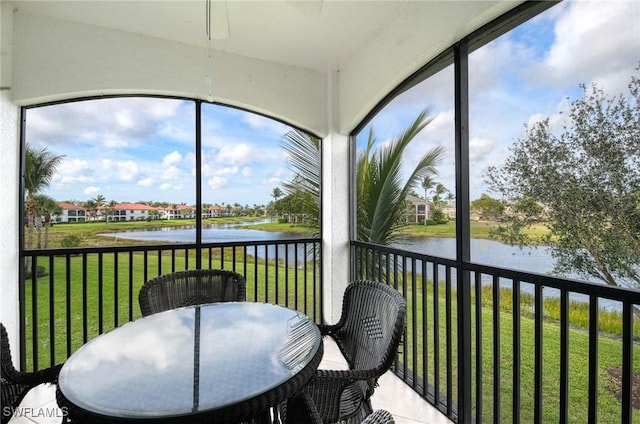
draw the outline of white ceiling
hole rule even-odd
[[[434,42],[449,42],[467,34],[461,31],[473,29],[518,3],[514,1],[355,0],[212,0],[213,22],[221,19],[229,24],[229,37],[221,40],[212,40],[211,45],[214,49],[249,57],[320,71],[339,68],[361,49],[375,40],[381,33],[390,34],[433,33]],[[40,14],[203,47],[208,45],[206,30],[206,0],[181,0],[81,1],[47,0],[41,1],[13,0],[14,8],[22,12]],[[419,29],[406,27],[406,15],[427,9],[428,20],[421,23],[425,28]],[[439,52],[448,46],[434,46],[433,51]],[[213,28],[214,35],[225,28]]]
[[[199,74],[204,56],[201,50],[210,46],[218,57],[216,72],[217,89],[212,97],[218,101],[266,114],[323,135],[328,133],[330,105],[340,131],[348,132],[395,87],[431,60],[465,36],[520,4],[519,0],[212,0],[212,31],[216,36],[228,23],[228,37],[209,41],[206,32],[207,0],[2,0],[4,6],[10,5],[19,18],[14,35],[17,53],[14,62],[12,93],[18,104],[33,104],[82,96],[135,93],[166,94],[206,99]],[[108,29],[102,33],[106,38],[99,51],[94,48],[98,26]],[[78,23],[69,34],[58,24],[66,20]],[[175,67],[166,57],[174,57],[183,66]],[[156,43],[152,40],[166,40],[170,43]]]
[[[217,18],[227,10],[229,37],[222,40],[211,40],[214,49],[249,57],[297,66],[313,70],[338,69],[342,63],[391,21],[394,15],[408,3],[403,0],[380,1],[296,0],[270,1],[213,0],[212,9]],[[126,31],[203,47],[209,45],[206,33],[206,0],[140,1],[32,1],[18,0],[13,2],[16,9],[22,12],[39,14]]]

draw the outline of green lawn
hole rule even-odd
[[[126,253],[106,254],[101,258],[95,254],[72,256],[67,264],[65,256],[53,258],[54,278],[46,275],[37,279],[35,299],[37,311],[38,345],[38,367],[61,362],[80,346],[100,333],[99,321],[103,322],[103,332],[141,316],[137,298],[140,287],[148,279],[171,271],[172,256],[164,254],[160,256],[155,251],[145,257],[143,253],[134,253],[131,257]],[[241,261],[241,251],[237,251],[235,265],[237,271],[244,275],[247,281],[247,300],[282,304],[305,313],[312,317],[319,317],[319,306],[312,304],[314,297],[319,298],[319,283],[314,283],[314,278],[319,278],[319,271],[292,268],[249,258],[246,263]],[[34,323],[34,286],[29,278],[25,288],[27,327],[27,369],[33,369],[33,352],[31,336]],[[232,250],[226,248],[223,261],[218,253],[213,260],[213,268],[233,269],[234,264]],[[195,268],[195,253],[190,252],[189,256],[177,253],[175,259],[175,270]],[[68,316],[71,322],[69,338],[66,329]],[[51,343],[50,332],[53,328],[55,341]],[[38,262],[48,270],[50,264]],[[86,338],[83,332],[84,322],[87,328]],[[208,257],[204,256],[203,263],[208,265]],[[130,303],[132,307],[131,316],[129,308]]]
[[[36,296],[39,368],[65,359],[68,354],[99,333],[99,315],[103,318],[103,332],[140,316],[137,299],[139,288],[147,278],[170,271],[171,256],[150,254],[145,258],[142,253],[105,254],[100,262],[97,255],[79,255],[70,258],[68,264],[64,257],[56,257],[51,261],[56,273],[53,279],[46,275],[38,279]],[[456,328],[456,294],[452,292],[452,364],[446,363],[447,348],[445,290],[441,284],[436,297],[432,284],[428,283],[423,297],[422,286],[417,283],[415,293],[410,284],[405,294],[409,304],[407,337],[402,348],[407,354],[407,369],[416,370],[419,378],[426,377],[428,384],[433,384],[435,375],[439,376],[441,393],[446,390],[447,366],[452,370],[452,391],[455,402],[457,361]],[[317,305],[310,305],[311,293],[319,294],[319,287],[313,285],[319,275],[310,270],[298,270],[271,263],[238,257],[235,262],[237,271],[246,275],[248,299],[289,305],[308,314],[319,313]],[[599,339],[598,384],[599,389],[598,422],[611,423],[620,422],[620,403],[614,394],[620,379],[612,376],[621,367],[620,315],[614,312],[601,311],[599,321],[601,335]],[[572,304],[570,308],[571,329],[569,335],[569,423],[586,423],[588,406],[588,335],[585,329],[588,324],[588,312],[583,305]],[[545,314],[543,352],[543,422],[558,422],[560,358],[557,300],[547,299],[544,304]],[[523,293],[521,300],[521,361],[520,365],[521,393],[520,418],[523,423],[533,421],[534,325],[531,306],[534,298]],[[483,291],[481,334],[476,334],[474,321],[472,333],[474,346],[479,337],[482,342],[482,422],[493,422],[493,388],[495,383],[493,373],[493,305],[488,286]],[[503,288],[501,292],[500,331],[500,363],[501,422],[513,422],[511,402],[513,380],[511,291]],[[52,234],[71,231],[100,239],[97,233],[131,227],[132,223],[88,223],[53,226]],[[410,226],[414,234],[448,237],[455,236],[454,222],[441,226]],[[32,334],[34,299],[33,287],[30,279],[26,286],[27,336]],[[194,268],[196,254],[190,251],[188,256],[180,254],[175,257],[175,269]],[[214,267],[232,269],[234,262],[230,251],[225,251],[224,259],[218,254],[214,259]],[[436,328],[434,317],[434,299],[438,304],[439,366],[436,370],[434,339]],[[488,235],[489,223],[471,223],[474,237]],[[634,371],[640,373],[640,350],[634,344]],[[33,367],[32,341],[27,339],[28,368]],[[266,224],[271,230],[288,231],[287,224]],[[67,316],[71,319],[70,339],[66,333]],[[640,337],[640,324],[633,330],[636,338]],[[87,325],[86,339],[82,330],[84,321]],[[415,345],[417,354],[415,361],[411,354]],[[635,414],[633,422],[640,422],[640,414]],[[50,338],[50,328],[54,330],[53,344]],[[49,262],[39,263],[49,269]],[[129,316],[130,301],[134,307]],[[86,260],[86,275],[82,270]],[[472,363],[476,373],[474,355]]]
[[[404,348],[408,354],[407,368],[412,371],[415,366],[421,379],[424,368],[431,386],[437,371],[440,381],[440,390],[445,392],[447,374],[446,351],[446,321],[445,288],[442,283],[439,288],[439,366],[436,371],[434,340],[435,329],[433,284],[429,283],[427,289],[427,299],[423,299],[421,284],[414,294],[410,285],[407,290],[409,320]],[[580,321],[581,307],[575,304],[570,307],[569,354],[569,422],[579,424],[587,422],[588,402],[588,360],[589,342],[587,330],[574,324]],[[620,369],[622,361],[622,345],[619,334],[601,332],[598,344],[599,357],[598,364],[598,422],[607,423],[619,422],[621,415],[621,403],[609,389],[620,388],[620,380],[612,377],[610,371]],[[482,344],[482,422],[493,422],[494,357],[493,350],[493,307],[490,296],[483,294],[481,334],[475,334],[475,306],[472,311],[472,367],[474,387],[472,391],[475,417],[476,341],[479,336]],[[543,327],[543,422],[558,422],[559,404],[560,347],[560,329],[557,319],[545,319]],[[501,415],[499,423],[512,423],[513,352],[512,343],[513,316],[510,310],[512,290],[502,289],[500,319],[500,377]],[[533,422],[534,400],[534,321],[528,309],[528,300],[521,302],[521,360],[520,367],[521,391],[520,420],[524,423]],[[453,383],[452,392],[455,400],[457,383],[456,307],[455,292],[452,292],[452,361],[451,366]],[[634,371],[640,373],[640,347],[634,343]],[[605,326],[617,314],[601,311],[600,326]],[[415,345],[417,353],[415,363],[411,354]],[[633,422],[640,423],[640,414],[635,414]],[[637,325],[633,333],[638,337],[640,329]],[[426,349],[426,370],[424,366],[424,349]],[[426,311],[426,319],[423,327],[423,315]],[[413,340],[414,326],[417,338]],[[614,330],[620,326],[611,326]],[[475,295],[472,300],[475,304]]]

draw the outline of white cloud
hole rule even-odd
[[[79,159],[63,159],[52,179],[52,184],[60,189],[77,183],[86,183],[95,181],[95,178],[93,174],[93,170],[88,161]]]
[[[182,154],[175,150],[169,154],[165,155],[162,162],[162,167],[167,167],[180,162],[182,159]]]
[[[223,187],[226,186],[227,182],[226,178],[218,176],[214,176],[210,178],[209,178],[207,182],[207,186],[211,189],[218,189]]]
[[[152,186],[154,182],[153,178],[149,177],[148,177],[138,181],[138,185],[145,187],[150,187]]]
[[[472,138],[469,142],[469,153],[471,162],[484,161],[491,152],[493,151],[494,145],[493,141],[488,139]]]
[[[159,133],[176,117],[183,101],[171,99],[139,98],[124,98],[118,98],[73,102],[31,109],[27,113],[27,120],[29,127],[29,142],[33,144],[64,144],[87,143],[120,148],[130,145],[132,141],[142,140]]]
[[[247,163],[251,161],[256,158],[256,154],[246,143],[244,143],[233,145],[226,145],[221,148],[215,160],[219,163],[226,163],[234,165]]]
[[[537,77],[558,83],[573,84],[594,82],[602,86],[605,91],[615,93],[625,92],[632,71],[640,59],[638,44],[640,37],[640,3],[636,1],[574,1],[562,4],[554,30],[555,39],[541,67],[535,71]]]
[[[123,139],[113,138],[104,138],[103,143],[104,147],[109,148],[124,148],[128,146],[128,145],[127,141]]]
[[[168,183],[164,183],[160,185],[160,189],[164,191],[170,190],[172,187],[172,185]]]
[[[254,173],[252,168],[248,167],[244,167],[241,173],[243,177],[250,177],[254,176]]]
[[[173,166],[169,166],[169,167],[165,169],[162,173],[161,178],[164,180],[174,180],[180,177],[181,172],[177,167]]]
[[[89,196],[100,193],[100,191],[101,191],[99,187],[92,186],[88,186],[90,187],[85,188],[83,192],[85,194]]]
[[[205,177],[220,176],[224,176],[237,175],[240,169],[236,166],[229,166],[225,167],[217,166],[213,166],[209,164],[203,164],[202,169],[202,175]]]
[[[138,167],[137,163],[131,160],[120,162],[116,163],[117,176],[120,180],[125,181],[130,181],[134,180],[138,173]]]

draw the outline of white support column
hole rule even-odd
[[[322,249],[324,300],[324,318],[331,323],[335,323],[339,319],[342,307],[342,297],[349,280],[350,261],[349,252],[349,142],[348,135],[339,133],[338,111],[339,97],[339,72],[331,72],[328,77],[328,89],[327,110],[329,135],[322,142],[322,162],[323,166],[322,187],[322,215],[323,219],[322,234],[323,245]]]
[[[0,211],[0,320],[7,328],[12,346],[14,362],[19,356],[17,339],[18,331],[18,294],[19,246],[18,242],[19,232],[18,212],[19,208],[19,117],[20,109],[11,101],[11,88],[13,12],[6,2],[2,2],[0,6],[0,46],[1,50],[0,63],[0,134],[0,198],[3,202]]]

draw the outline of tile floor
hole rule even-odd
[[[374,409],[385,409],[392,413],[396,424],[454,424],[435,408],[425,401],[394,374],[390,372],[380,378],[379,385],[376,389],[372,398],[372,405]],[[324,338],[324,356],[319,368],[330,369],[339,369],[346,368],[346,364],[336,344],[329,338]]]
[[[373,409],[385,409],[391,412],[394,416],[396,424],[453,424],[446,417],[421,398],[392,373],[388,373],[381,378],[372,399]],[[10,422],[12,424],[60,424],[62,415],[55,401],[55,387],[48,385],[43,385],[32,390],[25,398],[19,410],[23,416],[14,416]],[[320,367],[327,369],[339,369],[345,367],[345,362],[336,345],[330,340],[325,340],[325,354]]]

